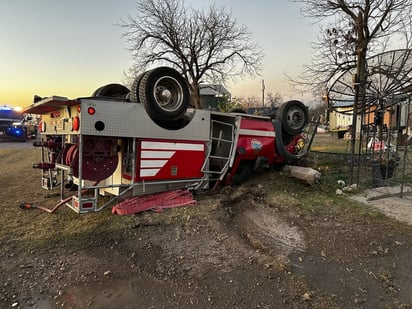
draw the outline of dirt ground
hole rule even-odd
[[[197,196],[197,206],[167,210],[161,213],[150,212],[129,216],[113,216],[109,209],[96,214],[78,215],[66,207],[60,208],[54,215],[37,210],[22,210],[17,205],[29,201],[51,207],[59,197],[40,189],[39,171],[29,168],[39,155],[38,151],[29,149],[18,152],[0,147],[1,173],[0,184],[1,231],[0,236],[0,308],[408,308],[412,307],[412,229],[410,224],[382,214],[366,203],[368,193],[363,193],[364,203],[356,202],[344,196],[325,198],[328,186],[323,183],[309,187],[286,177],[280,172],[265,172],[236,188],[224,188],[211,195]],[[406,203],[406,213],[412,213],[412,203]]]

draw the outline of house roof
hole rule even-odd
[[[220,96],[225,95],[230,96],[230,92],[222,85],[220,84],[201,84],[200,87],[200,95],[207,96]]]
[[[350,107],[352,107],[354,105],[354,101],[353,100],[349,100],[345,101],[342,100],[342,101],[333,102],[332,106],[335,108]]]

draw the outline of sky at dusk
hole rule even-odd
[[[129,15],[133,16],[136,9],[134,0],[2,0],[0,12],[0,105],[7,104],[24,107],[32,103],[34,95],[46,96],[57,95],[73,98],[91,95],[96,88],[109,83],[124,83],[124,73],[131,65],[132,61],[120,28],[117,24],[122,20],[126,20]],[[309,64],[311,60],[311,44],[316,38],[318,26],[309,26],[309,21],[301,16],[298,4],[283,0],[260,0],[256,1],[244,0],[185,0],[186,4],[198,8],[206,8],[212,3],[223,5],[232,11],[232,15],[239,23],[247,26],[251,31],[256,42],[263,47],[264,55],[264,69],[259,77],[227,83],[227,87],[233,96],[261,97],[261,80],[265,80],[266,92],[281,93],[285,99],[295,98],[300,99],[298,95],[293,94],[284,77],[285,73],[294,77],[298,76],[304,64]]]

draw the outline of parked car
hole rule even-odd
[[[11,106],[5,105],[0,106],[0,139],[5,140],[3,139],[26,141],[27,138],[35,138],[37,135],[37,121],[30,115],[26,115],[17,109]]]

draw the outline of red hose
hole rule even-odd
[[[66,198],[58,203],[51,209],[44,207],[40,205],[38,205],[35,207],[41,210],[45,211],[49,213],[53,213],[62,205],[69,201],[73,196],[73,195]],[[86,190],[85,190],[86,192],[88,191]]]
[[[26,203],[21,204],[20,207],[23,209],[27,209],[36,208],[49,213],[54,213],[59,207],[72,199],[74,195],[72,195],[64,199],[58,203],[51,209],[48,208],[40,205],[34,205]],[[81,191],[81,194],[87,193],[89,190],[90,189],[85,189]],[[99,182],[97,182],[92,186],[96,186]]]

